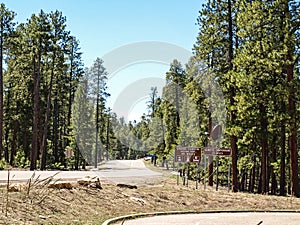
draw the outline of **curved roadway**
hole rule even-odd
[[[234,213],[212,213],[190,214],[169,215],[149,217],[140,218],[132,220],[126,220],[115,224],[119,225],[169,225],[231,225],[233,224],[244,225],[300,225],[300,213],[276,212],[254,212],[238,212]]]

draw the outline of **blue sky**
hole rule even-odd
[[[127,45],[131,43],[149,41],[158,41],[173,44],[185,49],[191,51],[196,39],[198,28],[195,24],[203,0],[114,0],[52,0],[6,0],[2,1],[10,10],[16,11],[17,15],[16,19],[19,23],[24,22],[34,13],[38,14],[41,8],[46,12],[57,10],[62,11],[63,15],[67,17],[67,28],[71,33],[79,39],[85,66],[90,67],[95,59],[103,56],[121,46]],[[164,80],[165,73],[168,69],[168,63],[145,62],[147,63],[132,65],[122,69],[108,83],[109,91],[113,95],[108,102],[113,109],[114,101],[124,89],[140,79],[152,77],[159,77]],[[140,104],[144,105],[146,96],[140,96],[141,101],[134,103],[136,106]],[[133,113],[127,120],[138,119],[137,116],[142,112]],[[181,56],[174,55],[174,59]],[[149,89],[150,93],[150,87],[144,87]],[[135,106],[131,106],[132,110]]]

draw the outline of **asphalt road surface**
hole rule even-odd
[[[30,178],[42,180],[50,177],[54,175],[54,180],[69,181],[75,181],[78,179],[83,178],[87,176],[92,177],[98,176],[102,181],[105,180],[116,183],[122,183],[140,185],[144,185],[151,184],[155,183],[163,174],[149,170],[144,164],[142,160],[113,160],[99,166],[97,171],[93,169],[89,171],[22,171],[14,170],[10,171],[10,181],[13,183],[27,182]],[[7,183],[8,171],[0,171],[0,184]]]
[[[115,183],[121,183],[141,185],[151,185],[156,183],[160,181],[159,178],[161,178],[162,174],[151,170],[147,168],[142,160],[113,160],[115,161],[110,161],[100,166],[98,171],[93,171],[101,176]]]
[[[121,224],[126,225],[189,225],[232,225],[234,224],[243,225],[300,225],[300,213],[277,213],[273,212],[267,213],[255,212],[257,213],[214,213],[192,214],[170,215],[162,216],[148,217],[131,220],[128,220],[117,223],[119,225]]]

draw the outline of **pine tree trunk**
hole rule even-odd
[[[291,194],[296,197],[300,197],[299,183],[298,174],[298,152],[296,139],[297,137],[296,113],[295,100],[295,96],[293,88],[291,88],[289,95],[289,110],[291,118],[291,122],[290,124],[291,128],[291,132],[289,137],[290,153],[290,162],[291,182]],[[287,78],[290,85],[293,81],[293,72],[294,66],[292,65],[287,65]],[[291,60],[292,56],[287,59]]]
[[[39,49],[38,63],[37,69],[35,69],[35,58],[34,56],[33,63],[34,67],[33,71],[34,89],[34,106],[33,125],[33,129],[32,144],[31,161],[30,170],[35,170],[37,167],[36,162],[37,164],[38,150],[38,128],[39,108],[39,100],[40,80],[39,82],[40,76],[40,65],[41,53]]]
[[[213,186],[213,156],[208,156],[208,165],[209,163],[208,172],[208,177],[209,175],[208,180],[208,184],[209,186]]]
[[[110,122],[110,116],[108,112],[107,124],[106,135],[106,161],[108,161],[109,157],[108,158],[109,154],[108,155],[109,148],[109,143],[110,145],[109,140],[109,136]]]
[[[276,175],[274,169],[274,167],[272,167],[271,170],[271,176],[272,180],[271,187],[271,194],[275,195],[277,191],[277,182]],[[276,143],[276,139],[274,138],[276,138],[274,135],[273,140],[273,145],[272,156],[272,160],[275,164],[277,162],[277,158]]]
[[[99,130],[98,119],[96,119],[96,134],[95,132],[96,138],[95,136],[96,142],[95,150],[94,161],[94,168],[97,168],[98,158],[98,153],[99,145],[98,141],[99,137],[98,138],[99,134]]]
[[[208,156],[208,184],[209,186],[213,186],[213,156]],[[209,115],[208,130],[209,134],[211,134],[212,130],[212,122],[211,113],[209,110]]]
[[[286,175],[285,171],[286,167],[286,161],[285,163],[286,157],[286,134],[285,123],[282,119],[281,124],[281,146],[280,163],[280,194],[281,196],[285,196],[286,194]],[[286,108],[285,107],[284,103],[282,103],[284,108]],[[286,110],[282,111],[285,112],[285,111]]]
[[[52,91],[53,83],[54,71],[56,54],[54,50],[54,55],[52,61],[52,66],[51,70],[50,81],[47,98],[47,103],[45,116],[44,129],[42,140],[41,149],[42,156],[41,159],[41,164],[40,168],[41,170],[45,170],[46,168],[47,148],[46,150],[47,145],[48,129],[49,120],[51,107],[51,103]]]
[[[54,105],[53,116],[54,116],[53,121],[53,150],[54,160],[55,162],[59,162],[58,150],[59,140],[58,141],[59,137],[58,138],[59,134],[58,126],[59,122],[59,111],[58,100],[56,97],[54,101]],[[57,93],[54,93],[54,96],[57,96]]]
[[[268,183],[267,170],[268,167],[267,162],[268,154],[267,135],[267,128],[266,111],[265,107],[261,102],[260,106],[260,110],[261,114],[260,118],[261,128],[261,143],[262,147],[261,158],[261,171],[262,189],[262,194],[266,194],[268,189],[267,187]]]
[[[80,154],[78,145],[76,143],[75,152],[75,170],[79,170],[79,156]]]
[[[238,154],[237,143],[237,138],[235,135],[231,135],[230,140],[232,152],[232,191],[235,192],[239,191],[238,182],[237,158]],[[232,10],[232,1],[228,0],[228,26],[229,42],[228,57],[229,71],[233,70],[233,65],[232,60],[233,62],[233,31]],[[229,96],[230,106],[234,106],[234,100],[235,92],[234,87],[231,86]],[[230,122],[232,126],[235,123],[236,117],[233,110],[231,110],[230,113]]]
[[[47,143],[48,129],[49,120],[51,105],[51,101],[53,81],[54,74],[55,58],[55,51],[52,63],[52,68],[51,72],[49,88],[47,97],[47,101],[45,117],[44,128],[41,145],[41,163],[40,168],[41,170],[45,170],[46,166],[46,158],[47,152],[46,147]]]

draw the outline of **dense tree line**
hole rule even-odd
[[[97,166],[97,163],[110,158],[127,159],[133,159],[144,156],[138,140],[141,136],[133,123],[126,124],[124,118],[118,119],[116,114],[111,111],[106,105],[106,100],[109,96],[106,85],[107,75],[102,59],[97,58],[90,68],[85,68],[81,58],[79,42],[66,28],[66,18],[58,11],[47,13],[42,10],[37,14],[33,14],[26,22],[17,25],[14,21],[15,13],[7,9],[5,5],[1,4],[0,56],[1,60],[0,93],[0,135],[0,168],[4,168],[6,164],[21,167],[28,167],[32,170],[39,169],[79,169],[89,165]]]
[[[233,153],[232,160],[232,175],[233,191],[240,189],[252,191],[256,188],[258,193],[278,193],[278,185],[280,195],[285,195],[287,183],[292,194],[299,197],[300,193],[298,177],[298,163],[297,132],[299,122],[297,104],[299,94],[298,90],[299,78],[299,41],[300,21],[299,14],[300,6],[298,1],[239,1],[228,0],[224,1],[210,1],[203,7],[198,20],[200,30],[195,49],[196,57],[206,62],[207,66],[211,68],[218,78],[227,101],[230,127],[227,131]],[[239,166],[243,162],[249,165]]]
[[[42,10],[37,14],[33,14],[26,22],[17,25],[14,21],[15,13],[6,8],[4,4],[1,4],[0,18],[1,22],[0,33],[0,54],[1,60],[0,88],[0,149],[1,165],[8,163],[13,166],[23,167],[28,166],[32,170],[38,169],[70,167],[78,169],[80,165],[92,164],[102,159],[103,154],[96,155],[100,151],[99,144],[95,145],[93,140],[99,138],[104,144],[104,137],[109,137],[110,132],[106,131],[107,121],[111,120],[110,113],[106,108],[105,103],[106,99],[109,95],[106,91],[106,74],[102,59],[97,58],[90,69],[84,69],[78,40],[66,28],[66,18],[58,11],[47,13]],[[87,139],[80,137],[82,128],[97,129],[97,134],[89,130],[83,135],[94,136]],[[85,113],[78,118],[79,106],[84,106]],[[89,151],[89,155],[93,154],[95,159],[86,158],[85,151]],[[81,139],[89,140],[89,143],[80,143]],[[89,111],[90,115],[86,116],[86,111]],[[86,144],[90,144],[86,150]],[[83,144],[84,148],[80,149]]]
[[[84,68],[81,58],[79,41],[66,30],[66,18],[59,12],[33,14],[27,22],[17,25],[14,22],[15,13],[1,5],[0,50],[1,65],[0,85],[0,157],[13,166],[30,166],[31,169],[61,167],[79,169],[80,166],[95,165],[102,160],[111,158],[124,159],[135,159],[143,156],[148,152],[155,154],[161,159],[165,158],[172,159],[176,146],[198,146],[202,148],[209,145],[232,148],[232,157],[216,160],[209,156],[209,184],[213,186],[213,164],[220,163],[220,172],[226,171],[230,163],[232,191],[244,191],[285,195],[289,192],[295,196],[300,197],[298,160],[299,124],[299,91],[300,3],[295,0],[278,0],[274,1],[256,0],[208,0],[200,10],[198,19],[199,31],[193,50],[194,54],[185,66],[174,59],[166,76],[166,83],[162,96],[158,96],[157,87],[149,87],[148,113],[143,115],[140,122],[133,121],[126,123],[124,118],[118,119],[116,114],[106,107],[106,100],[108,96],[106,84],[107,75],[101,59],[97,58],[91,68]],[[224,128],[224,136],[214,144],[208,135],[214,126],[221,123]],[[227,180],[227,173],[221,173],[220,181]]]
[[[3,140],[0,144],[4,150],[0,154],[12,165],[17,165],[22,161],[23,165],[28,159],[32,170],[38,167],[45,169],[47,164],[51,165],[55,163],[63,162],[64,158],[64,150],[68,143],[68,135],[71,117],[71,105],[74,97],[74,93],[78,82],[83,73],[78,41],[66,29],[66,18],[58,11],[46,13],[41,10],[38,15],[34,14],[28,19],[26,23],[22,23],[16,26],[10,21],[10,28],[6,35],[2,35],[3,41],[3,54],[5,58],[6,66],[3,76],[4,83],[3,102],[3,124],[2,128],[4,132]],[[11,21],[13,21],[13,17],[14,13],[7,10],[2,3],[2,15],[6,14],[11,15]]]
[[[216,0],[207,2],[202,8],[198,17],[199,33],[194,48],[194,55],[184,68],[176,59],[171,64],[170,69],[166,76],[166,86],[162,96],[155,99],[155,87],[151,90],[149,105],[151,112],[148,117],[144,116],[142,122],[138,124],[143,130],[143,134],[150,140],[154,139],[159,140],[153,145],[148,147],[161,158],[166,155],[173,157],[175,146],[198,146],[203,147],[208,144],[207,135],[211,130],[215,116],[211,110],[216,99],[209,94],[209,84],[198,80],[200,66],[202,71],[201,78],[211,76],[211,80],[219,84],[223,94],[227,111],[227,119],[225,135],[221,147],[229,147],[233,150],[230,162],[232,169],[231,174],[232,191],[244,191],[285,195],[289,192],[295,196],[300,197],[299,178],[298,136],[299,126],[299,90],[300,2],[291,0],[264,1],[226,0]],[[224,172],[227,168],[228,157],[220,159]],[[209,184],[213,184],[214,180],[210,179]],[[227,180],[227,175],[223,175],[223,179]]]

